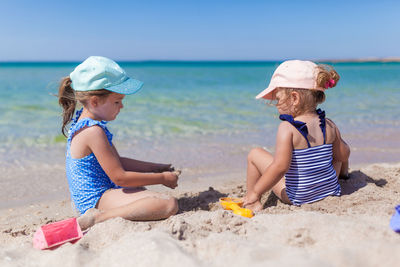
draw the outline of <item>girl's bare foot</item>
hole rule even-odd
[[[253,212],[257,212],[262,210],[263,207],[260,201],[255,201],[257,202],[254,202],[250,204],[245,205],[245,208],[251,209]]]
[[[82,231],[84,231],[91,227],[96,223],[96,219],[99,214],[101,213],[98,209],[94,208],[90,208],[92,209],[89,209],[82,215],[78,218],[77,219],[79,225]]]

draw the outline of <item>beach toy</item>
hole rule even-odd
[[[399,205],[395,207],[395,212],[392,217],[390,221],[390,226],[395,232],[399,232],[400,234],[400,205]]]
[[[243,200],[241,198],[237,198],[223,197],[224,198],[220,198],[219,201],[222,207],[226,210],[232,210],[231,208],[232,204],[235,204],[242,208],[243,204]]]
[[[68,219],[40,226],[33,236],[33,246],[38,249],[47,249],[54,248],[63,244],[67,242],[71,242],[79,240],[83,235],[80,227],[75,217]]]
[[[249,218],[253,217],[254,216],[253,211],[247,208],[242,208],[243,204],[243,200],[239,198],[234,198],[224,197],[219,199],[221,206],[226,210],[232,210],[234,214]]]

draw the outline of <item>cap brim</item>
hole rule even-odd
[[[126,95],[133,94],[137,92],[142,88],[144,83],[138,80],[130,78],[127,79],[127,80],[117,85],[112,86],[105,88],[103,88],[117,93]]]
[[[274,100],[272,99],[273,93],[272,95],[273,91],[277,88],[275,87],[269,87],[267,88],[257,95],[256,98],[257,99],[263,98],[269,100]]]

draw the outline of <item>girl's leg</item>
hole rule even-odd
[[[90,209],[82,216],[78,220],[81,227],[84,230],[92,226],[96,223],[102,222],[108,219],[116,217],[121,217],[125,219],[143,221],[165,219],[177,213],[178,209],[177,199],[163,194],[142,189],[132,188],[123,188],[121,189],[115,189],[106,191],[98,202],[97,207],[99,209]]]
[[[247,187],[247,191],[252,191],[255,185],[259,179],[266,170],[273,160],[273,156],[268,152],[265,150],[261,148],[254,148],[249,152],[247,160],[247,179],[246,183]]]
[[[251,150],[248,156],[247,169],[247,191],[251,191],[264,172],[267,170],[268,166],[272,163],[273,159],[273,155],[261,148],[256,148]],[[290,204],[290,201],[287,196],[285,188],[285,180],[283,176],[280,180],[272,189],[275,195],[285,203]],[[259,201],[248,207],[255,211],[262,210],[262,205],[260,201]]]
[[[277,197],[284,203],[288,204],[292,204],[287,195],[286,191],[285,178],[283,177],[272,189],[272,190]]]

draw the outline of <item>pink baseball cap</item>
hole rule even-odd
[[[308,89],[324,91],[325,88],[317,86],[316,81],[317,76],[318,72],[317,65],[310,61],[292,60],[288,60],[280,64],[275,71],[272,76],[269,86],[264,90],[256,96],[256,99],[265,98],[263,99],[273,100],[273,91],[279,87],[288,88]]]

